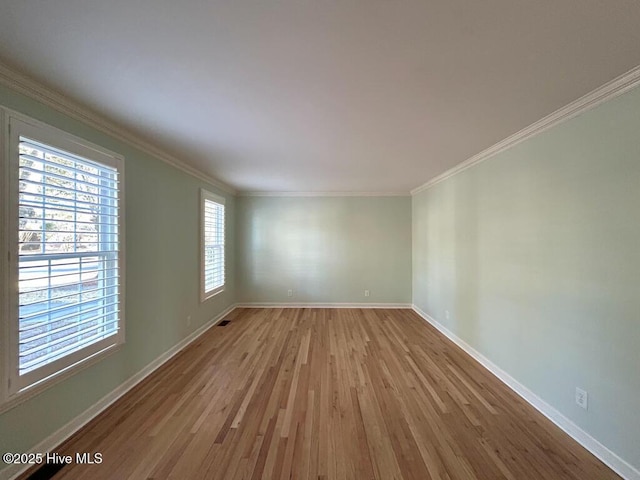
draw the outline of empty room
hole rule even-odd
[[[79,1],[0,0],[0,480],[73,479],[109,480],[170,479],[640,480],[640,3],[636,0],[490,1],[453,0]]]

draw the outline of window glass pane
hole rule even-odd
[[[225,209],[224,205],[205,198],[203,212],[203,230],[204,266],[203,264],[204,290],[207,293],[224,286],[225,278],[224,262],[225,254],[224,235],[225,237],[224,224]]]
[[[20,136],[19,156],[18,240],[19,270],[18,284],[19,302],[19,375],[30,372],[117,333],[119,328],[118,213],[118,173],[116,169],[56,149]]]

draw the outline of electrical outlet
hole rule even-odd
[[[588,393],[584,390],[577,387],[576,386],[575,393],[575,401],[577,405],[586,410],[588,409]]]
[[[287,293],[288,297],[292,297],[293,295],[293,290],[291,289],[289,289]]]
[[[187,325],[190,326],[191,324],[191,317],[190,315],[186,317]]]
[[[450,314],[449,310],[445,310],[445,316],[447,320],[450,319]]]
[[[370,295],[370,291],[368,290],[364,290],[364,295],[365,297],[369,297]]]

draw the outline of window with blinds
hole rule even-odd
[[[13,215],[16,220],[14,231],[17,237],[14,273],[18,276],[15,283],[14,341],[12,386],[9,391],[19,392],[77,364],[123,341],[120,246],[121,224],[121,160],[69,137],[56,138],[57,130],[15,120],[10,122],[13,151],[16,156],[10,178],[13,183]]]
[[[224,289],[225,281],[225,209],[224,198],[215,195],[205,190],[201,190],[201,300],[203,301]]]

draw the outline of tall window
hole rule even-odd
[[[201,190],[201,302],[224,290],[225,280],[225,199],[215,195],[205,190]]]
[[[9,279],[10,353],[9,398],[67,371],[124,341],[121,237],[122,233],[122,159],[86,142],[39,123],[9,115],[9,242]]]

